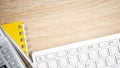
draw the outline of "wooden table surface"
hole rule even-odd
[[[81,41],[95,38],[112,34],[115,34],[120,32],[120,0],[0,0],[0,23],[8,23],[16,21],[23,21],[26,26],[27,24],[28,28],[28,33],[30,34],[26,35],[30,38],[29,42],[31,45],[31,46],[30,50],[35,51],[41,50],[63,45],[77,42]]]

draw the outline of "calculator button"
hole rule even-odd
[[[4,65],[4,61],[1,57],[0,59],[0,67],[3,63]]]
[[[7,61],[8,61],[13,58],[15,57],[10,53],[6,55],[5,58]]]
[[[14,67],[17,68],[22,68],[20,66],[16,66],[18,67]]]
[[[8,46],[9,45],[8,42],[5,41],[2,45],[4,46]]]
[[[9,68],[5,65],[4,65],[0,67],[1,68]]]
[[[16,66],[18,64],[16,60],[13,60],[9,62],[10,67],[12,68]]]
[[[7,48],[3,48],[3,50],[1,51],[4,55],[5,54],[9,52],[9,48],[5,47]]]

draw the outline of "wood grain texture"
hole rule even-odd
[[[108,35],[120,32],[120,0],[0,0],[0,22],[3,23],[8,23],[10,22],[22,20],[28,27],[28,30],[30,39],[30,43],[32,47],[30,50],[35,51],[46,49],[53,47],[59,46],[72,43],[99,37]]]

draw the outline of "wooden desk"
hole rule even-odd
[[[28,30],[30,39],[30,43],[32,47],[30,50],[35,51],[49,48],[63,45],[81,41],[99,37],[116,33],[119,33],[120,31],[120,0],[14,0],[16,1],[10,0],[0,0],[0,19],[1,23],[8,23],[10,22],[22,20],[28,27]]]

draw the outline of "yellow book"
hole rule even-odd
[[[28,51],[28,47],[27,44],[25,31],[24,24],[23,25],[21,21],[17,22],[14,22],[6,24],[2,24],[1,26],[2,28],[12,39],[13,40],[15,41],[18,46],[19,44],[19,46],[27,56],[29,55]]]

